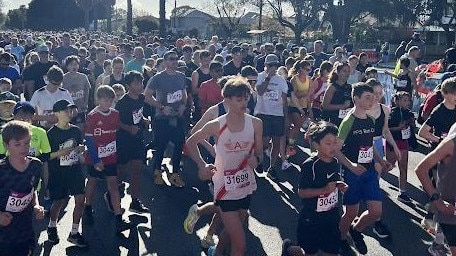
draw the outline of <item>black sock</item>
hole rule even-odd
[[[92,211],[92,206],[90,205],[85,205],[85,210],[88,211]]]
[[[122,222],[122,214],[119,214],[115,216],[116,221],[118,222]]]

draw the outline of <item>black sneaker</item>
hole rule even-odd
[[[376,221],[375,224],[373,228],[373,233],[377,235],[378,237],[383,239],[387,238],[391,236],[391,232],[388,230],[387,226],[382,223],[381,221]]]
[[[57,232],[57,228],[55,227],[48,227],[47,230],[48,237],[48,241],[54,244],[58,244],[60,240],[59,239],[58,233]]]
[[[267,172],[267,177],[272,180],[276,180],[277,179],[276,170],[275,172],[274,168],[269,168]]]
[[[350,245],[346,239],[344,239],[340,241],[340,245],[339,254],[342,256],[354,256],[358,255],[356,253]]]
[[[367,247],[364,241],[363,234],[360,232],[354,229],[353,226],[350,226],[350,228],[349,232],[355,246],[357,250],[360,254],[367,254]]]
[[[398,200],[399,201],[405,204],[409,204],[413,202],[411,198],[408,196],[406,192],[402,192],[397,198]]]
[[[92,208],[84,208],[83,217],[84,222],[88,225],[93,225],[94,223],[93,211]]]
[[[87,247],[88,245],[87,243],[81,234],[79,232],[75,234],[70,234],[67,240],[69,242],[73,244],[78,247]]]
[[[108,210],[108,211],[113,213],[114,212],[112,204],[111,199],[109,192],[105,192],[103,197]]]
[[[123,219],[119,221],[116,221],[115,225],[117,234],[129,229],[131,229],[133,226],[134,225],[130,222],[126,220]]]
[[[148,213],[149,211],[149,209],[142,204],[140,200],[136,199],[133,199],[130,205],[130,211],[141,214],[142,213]]]
[[[293,246],[293,244],[291,240],[289,239],[284,239],[282,242],[282,252],[281,256],[290,256],[290,254],[288,252],[289,247]]]

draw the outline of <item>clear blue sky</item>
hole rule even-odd
[[[135,9],[144,10],[149,13],[155,16],[158,16],[159,8],[159,0],[132,0]],[[26,5],[27,7],[30,0],[3,0],[4,8],[3,6],[3,11],[6,12],[11,9],[17,8],[21,5]],[[202,6],[209,1],[207,0],[177,0],[177,6],[188,5],[197,8]],[[171,11],[174,6],[174,0],[166,0],[166,16],[169,17]],[[121,8],[126,8],[126,0],[116,0],[116,5]]]

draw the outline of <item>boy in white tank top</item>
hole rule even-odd
[[[225,85],[222,92],[225,101],[229,109],[228,113],[208,123],[202,128],[191,136],[187,141],[188,154],[198,164],[199,174],[200,179],[212,179],[214,186],[214,201],[220,208],[221,218],[225,228],[220,235],[219,244],[209,248],[208,255],[221,255],[227,245],[231,244],[231,255],[244,255],[246,251],[245,235],[243,226],[248,216],[248,210],[250,203],[250,195],[257,189],[254,170],[263,159],[262,148],[262,124],[261,120],[245,113],[251,89],[247,80],[237,77],[229,80]],[[210,136],[215,136],[217,141],[215,146],[216,156],[214,165],[205,163],[199,152],[197,144]]]

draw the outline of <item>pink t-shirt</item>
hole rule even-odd
[[[203,82],[200,87],[198,97],[199,97],[202,111],[201,115],[202,114],[210,107],[219,103],[223,100],[223,98],[221,94],[221,89],[219,84],[217,83],[212,79],[209,80],[204,82]]]

